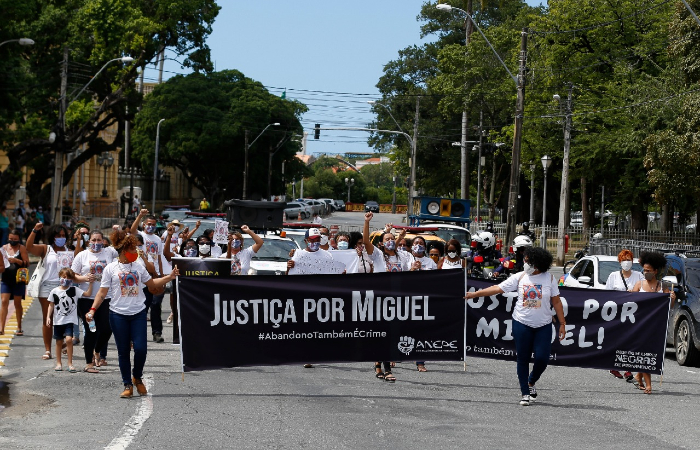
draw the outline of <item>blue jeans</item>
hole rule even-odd
[[[148,291],[148,288],[144,288],[143,291],[146,297],[145,303],[146,307],[146,311],[151,310],[150,318],[152,334],[158,333],[162,334],[163,329],[162,318],[162,303],[165,294],[158,295],[154,295]]]
[[[146,309],[144,309],[138,313],[133,315],[125,315],[109,311],[109,319],[118,352],[118,362],[124,385],[132,385],[131,363],[130,358],[131,344],[133,341],[134,358],[133,377],[138,379],[142,378],[147,352],[147,332]]]
[[[546,368],[550,357],[552,333],[552,325],[548,324],[538,328],[532,328],[513,319],[512,325],[517,355],[517,373],[522,395],[529,395],[529,384],[534,386]],[[529,374],[529,364],[530,358],[534,351],[534,362],[532,372]]]

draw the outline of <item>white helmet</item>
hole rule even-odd
[[[600,233],[597,233],[593,235],[593,239],[601,239],[603,238],[603,234],[599,232]]]
[[[517,251],[519,248],[524,247],[532,247],[533,243],[532,239],[528,236],[524,235],[518,235],[520,236],[516,236],[513,242],[513,249]]]
[[[486,231],[481,231],[483,232],[478,233],[473,237],[474,241],[481,244],[484,249],[490,248],[495,245],[495,239],[494,235],[490,232]]]

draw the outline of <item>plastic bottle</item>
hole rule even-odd
[[[96,324],[94,318],[93,319],[93,320],[89,322],[89,328],[90,332],[95,332],[96,330]]]

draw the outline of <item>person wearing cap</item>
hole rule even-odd
[[[161,236],[162,241],[167,244],[166,239],[170,238],[169,245],[171,253],[178,253],[178,249],[182,242],[180,234],[185,227],[186,226],[177,219],[175,219],[166,225],[166,229],[170,229],[171,226],[174,227],[174,231],[172,235],[165,233]]]

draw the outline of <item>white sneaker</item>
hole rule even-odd
[[[523,395],[522,398],[519,403],[522,406],[529,406],[530,404],[530,396],[528,395]]]

